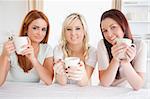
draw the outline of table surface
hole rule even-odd
[[[0,99],[121,99],[119,98],[128,99],[150,99],[150,89],[140,89],[139,91],[135,91],[130,88],[114,87],[108,87],[96,86],[92,86],[80,87],[76,85],[73,85],[69,84],[65,86],[62,86],[57,84],[53,84],[49,86],[47,86],[41,83],[27,83],[11,82],[7,82],[1,87],[0,88]]]

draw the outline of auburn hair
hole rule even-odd
[[[47,24],[47,29],[45,37],[40,43],[47,43],[48,41],[48,39],[50,27],[48,19],[44,13],[40,11],[36,10],[30,10],[32,11],[28,12],[23,21],[22,24],[19,36],[27,36],[27,34],[28,28],[32,21],[33,21],[40,18],[44,20],[45,20],[45,21]],[[28,59],[24,56],[17,54],[19,66],[23,69],[24,72],[27,72],[32,69],[33,66],[32,65],[29,59]]]

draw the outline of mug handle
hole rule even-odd
[[[131,47],[136,47],[136,45],[135,44],[131,44]]]

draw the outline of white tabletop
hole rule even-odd
[[[150,89],[141,89],[138,91],[133,91],[132,89],[128,88],[115,87],[111,87],[93,86],[81,87],[74,85],[69,85],[63,86],[56,84],[55,84],[48,86],[44,85],[41,83],[25,83],[7,82],[1,87],[0,88],[0,99],[121,99],[119,98],[128,99],[150,99]]]

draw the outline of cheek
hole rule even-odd
[[[28,35],[32,35],[36,33],[34,30],[29,28],[28,31]]]
[[[71,35],[67,32],[64,34],[65,38],[69,38],[70,36]]]
[[[124,36],[124,34],[122,30],[120,30],[117,35],[119,36],[117,37],[123,38]]]
[[[47,32],[42,32],[44,33],[41,33],[42,36],[46,36]]]
[[[85,35],[83,33],[81,36],[82,41],[84,39]]]
[[[82,30],[80,31],[78,31],[78,35],[82,38],[85,38],[83,37],[87,34]]]
[[[114,34],[103,33],[104,37],[106,40],[111,38]]]

